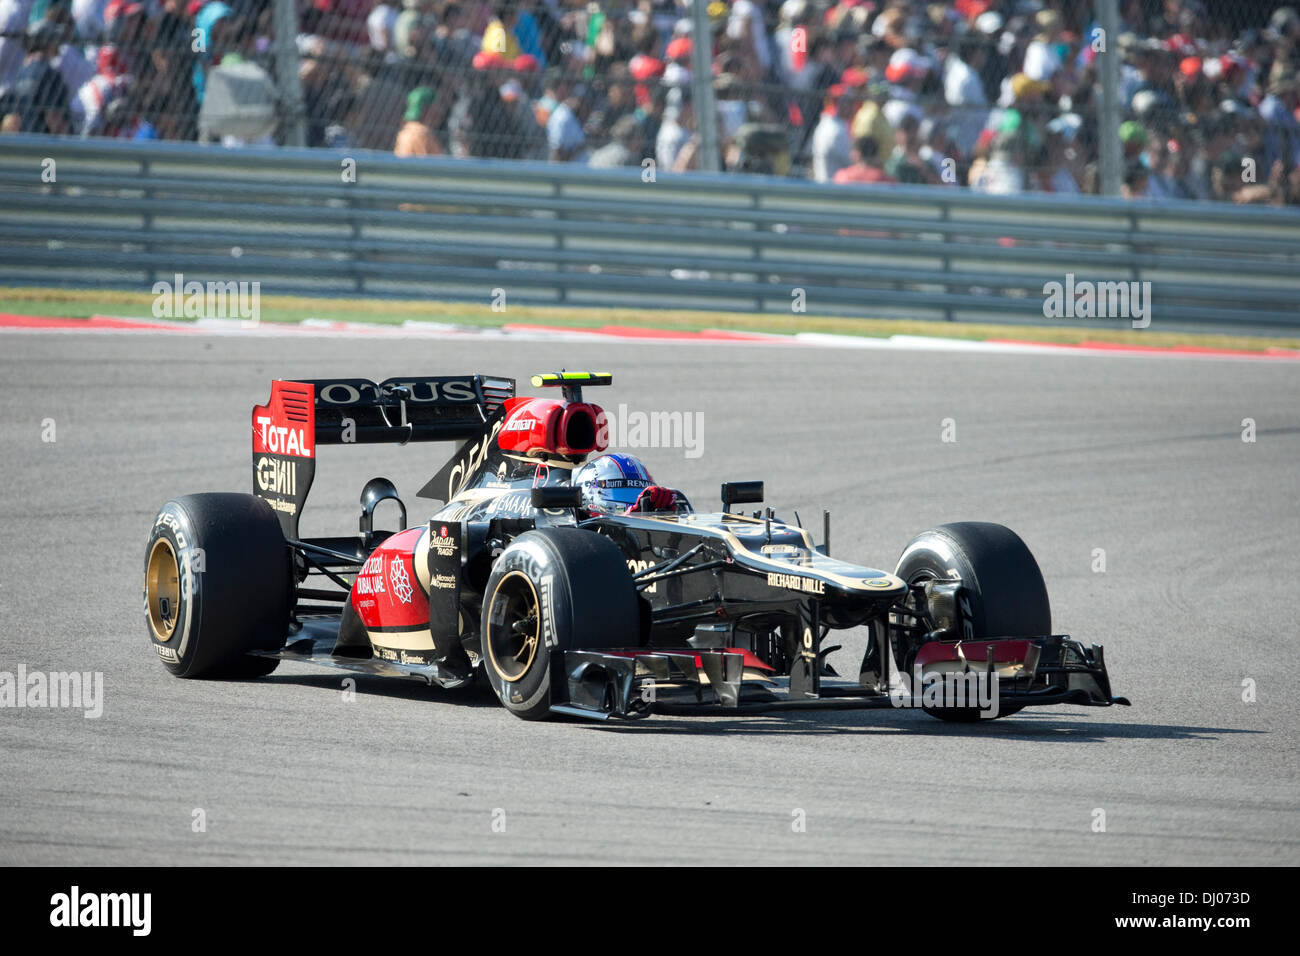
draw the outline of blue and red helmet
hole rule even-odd
[[[582,488],[584,506],[590,513],[611,514],[621,513],[636,502],[642,491],[655,483],[645,466],[635,457],[618,453],[612,453],[597,458],[582,465],[574,471],[571,483]]]

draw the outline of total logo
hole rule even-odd
[[[300,457],[313,457],[314,451],[311,443],[307,438],[304,429],[272,424],[274,420],[271,416],[257,416],[256,421],[259,427],[259,440],[263,450],[269,453],[292,455]]]

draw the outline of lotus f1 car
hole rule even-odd
[[[821,545],[804,527],[781,520],[769,508],[743,513],[739,506],[763,501],[762,481],[723,483],[720,512],[698,513],[679,495],[670,511],[615,513],[588,510],[573,470],[606,447],[606,415],[582,390],[612,383],[610,374],[560,373],[534,376],[532,384],[559,397],[516,397],[514,380],[491,375],[272,382],[269,401],[252,412],[252,494],[195,494],[168,501],[156,517],[144,556],[144,603],[149,640],[166,669],[178,677],[266,675],[285,659],[457,688],[485,679],[505,707],[520,717],[636,718],[665,713],[916,707],[945,720],[1005,716],[1029,705],[1126,705],[1112,693],[1101,649],[1052,632],[1048,597],[1038,565],[1022,540],[1005,526],[983,523],[947,524],[922,533],[905,548],[892,574],[831,557],[829,513],[824,513]],[[407,528],[407,510],[390,480],[376,476],[362,488],[358,532],[323,538],[301,538],[298,521],[313,482],[319,445],[457,441],[458,451],[418,494],[442,502],[426,523]],[[841,677],[827,663],[831,631],[866,627],[866,652],[855,676]],[[399,519],[395,532],[376,529],[376,507],[389,500]]]

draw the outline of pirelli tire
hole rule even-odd
[[[183,496],[166,502],[156,517],[145,551],[144,602],[147,633],[166,670],[178,677],[249,677],[267,675],[279,664],[277,659],[247,655],[252,650],[277,650],[283,645],[288,629],[293,589],[288,549],[276,515],[264,500],[248,494],[208,493]]]
[[[480,627],[483,670],[501,704],[520,718],[534,720],[548,718],[551,699],[551,654],[558,651],[637,644],[642,618],[638,595],[623,552],[609,539],[592,531],[564,527],[532,530],[516,538],[498,557],[485,588]]]
[[[1030,550],[1016,533],[1002,525],[984,522],[962,522],[940,525],[917,536],[903,551],[894,574],[910,584],[929,579],[960,581],[968,613],[962,622],[964,640],[980,640],[985,638],[1038,636],[1051,634],[1050,602],[1041,571]],[[942,720],[968,722],[982,719],[978,708],[926,708],[926,713]],[[909,676],[919,645],[908,646],[893,642],[896,667]],[[1000,706],[997,716],[1010,716],[1022,707]]]

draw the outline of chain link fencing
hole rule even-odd
[[[0,131],[393,151],[398,155],[525,159],[641,168],[643,176],[708,169],[843,182],[966,186],[989,193],[1054,192],[1283,204],[1300,202],[1300,17],[1292,7],[1252,0],[837,0],[596,0],[0,0]]]

